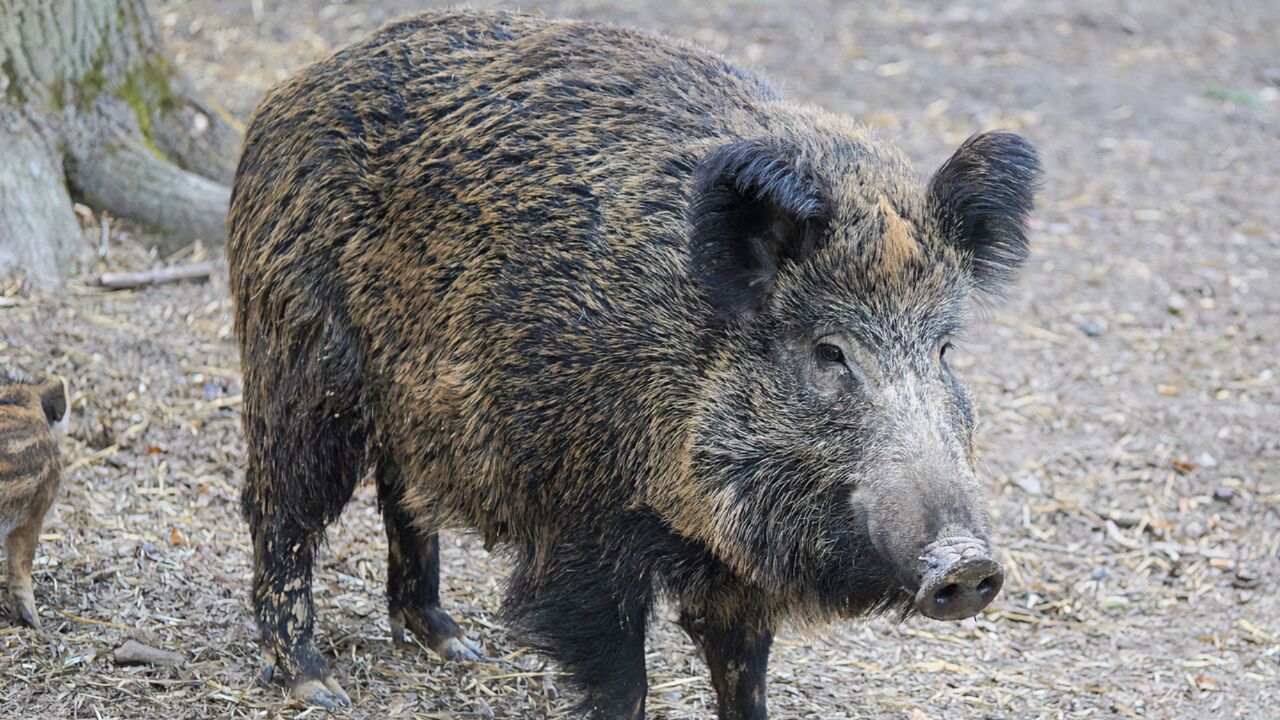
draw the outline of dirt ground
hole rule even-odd
[[[723,0],[581,1],[522,5],[527,10],[641,26],[694,40],[771,76],[790,97],[857,116],[906,149],[924,175],[974,131],[1001,126],[1028,135],[1044,153],[1048,181],[1035,225],[1033,258],[1011,298],[972,329],[957,355],[982,410],[981,448],[1006,586],[1000,599],[976,620],[849,623],[809,635],[784,632],[773,655],[768,703],[777,718],[1270,718],[1280,716],[1280,385],[1276,363],[1280,332],[1280,2],[962,0],[935,4]],[[35,582],[44,633],[0,625],[0,718],[155,718],[319,716],[285,704],[281,689],[256,685],[257,654],[247,606],[250,549],[237,505],[240,474],[239,380],[225,279],[146,291],[101,293],[87,272],[61,297],[0,296],[0,364],[63,373],[73,381],[72,423],[63,444],[68,472],[40,545]],[[316,575],[320,639],[356,703],[348,717],[558,717],[565,702],[552,667],[514,645],[495,619],[504,565],[465,535],[447,534],[444,553],[445,602],[496,661],[448,666],[424,649],[393,647],[384,608],[384,539],[370,488],[365,487],[334,529]],[[244,121],[265,89],[299,66],[427,3],[393,0],[328,4],[290,0],[178,0],[152,4],[171,49],[201,90]],[[714,707],[704,667],[672,623],[658,621],[651,637],[649,707],[653,718],[708,718]],[[116,666],[111,652],[130,637],[185,655],[178,668]],[[152,264],[127,228],[113,222],[103,270]],[[85,214],[86,239],[98,242],[101,219]]]

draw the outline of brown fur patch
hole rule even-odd
[[[910,263],[922,260],[922,251],[919,244],[913,237],[915,230],[913,225],[901,217],[885,197],[880,196],[880,206],[884,220],[884,230],[879,247],[879,261],[877,265],[880,272],[886,275],[895,274]]]

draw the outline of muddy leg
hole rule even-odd
[[[459,626],[440,606],[439,581],[439,542],[437,533],[423,533],[413,525],[409,515],[402,507],[399,480],[393,467],[379,468],[378,485],[388,543],[388,584],[387,591],[390,621],[394,642],[406,643],[406,628],[445,660],[477,661],[485,658],[479,646],[467,640]]]
[[[314,552],[319,533],[307,531],[280,518],[266,518],[253,528],[255,561],[252,601],[261,636],[265,679],[275,676],[290,687],[291,694],[301,701],[330,709],[350,705],[350,699],[333,677],[325,661],[313,645],[314,609],[311,589]]]
[[[32,514],[25,522],[12,530],[6,541],[8,556],[8,580],[12,611],[19,623],[38,629],[40,625],[33,592],[32,569],[36,546],[43,520],[43,512]]]
[[[772,632],[766,629],[753,628],[747,623],[718,626],[704,618],[687,611],[681,614],[680,623],[703,652],[709,667],[713,686],[717,695],[719,720],[765,720],[767,716],[765,687],[768,656],[772,640]]]

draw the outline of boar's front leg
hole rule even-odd
[[[749,616],[730,622],[719,622],[699,613],[686,610],[681,613],[680,623],[702,651],[709,667],[713,686],[717,695],[719,720],[765,720],[767,716],[765,687],[768,657],[773,637],[771,628],[759,627]]]
[[[590,720],[641,720],[645,714],[647,683],[645,660],[645,636],[652,592],[648,580],[634,581],[633,573],[618,571],[629,566],[624,551],[605,548],[590,540],[563,542],[547,553],[548,561],[534,570],[532,552],[522,558],[508,587],[506,615],[522,640],[557,661],[584,695],[577,712]]]
[[[441,609],[439,588],[440,570],[438,533],[424,533],[412,523],[412,515],[404,508],[402,479],[395,465],[389,461],[380,464],[377,471],[378,490],[388,543],[388,606],[393,639],[398,644],[406,643],[406,628],[445,660],[475,661],[485,658],[480,648],[466,639],[461,629],[450,615]]]

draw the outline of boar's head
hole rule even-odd
[[[877,146],[801,139],[733,141],[708,152],[696,172],[690,197],[691,273],[711,309],[707,328],[711,367],[697,409],[688,473],[697,493],[672,524],[700,538],[746,581],[807,607],[813,616],[894,610],[948,620],[976,615],[999,592],[1003,574],[988,547],[989,521],[974,462],[974,407],[947,360],[976,295],[999,292],[1028,254],[1025,230],[1040,175],[1037,153],[1013,133],[987,133],[970,138],[924,186],[913,180],[904,159]]]

